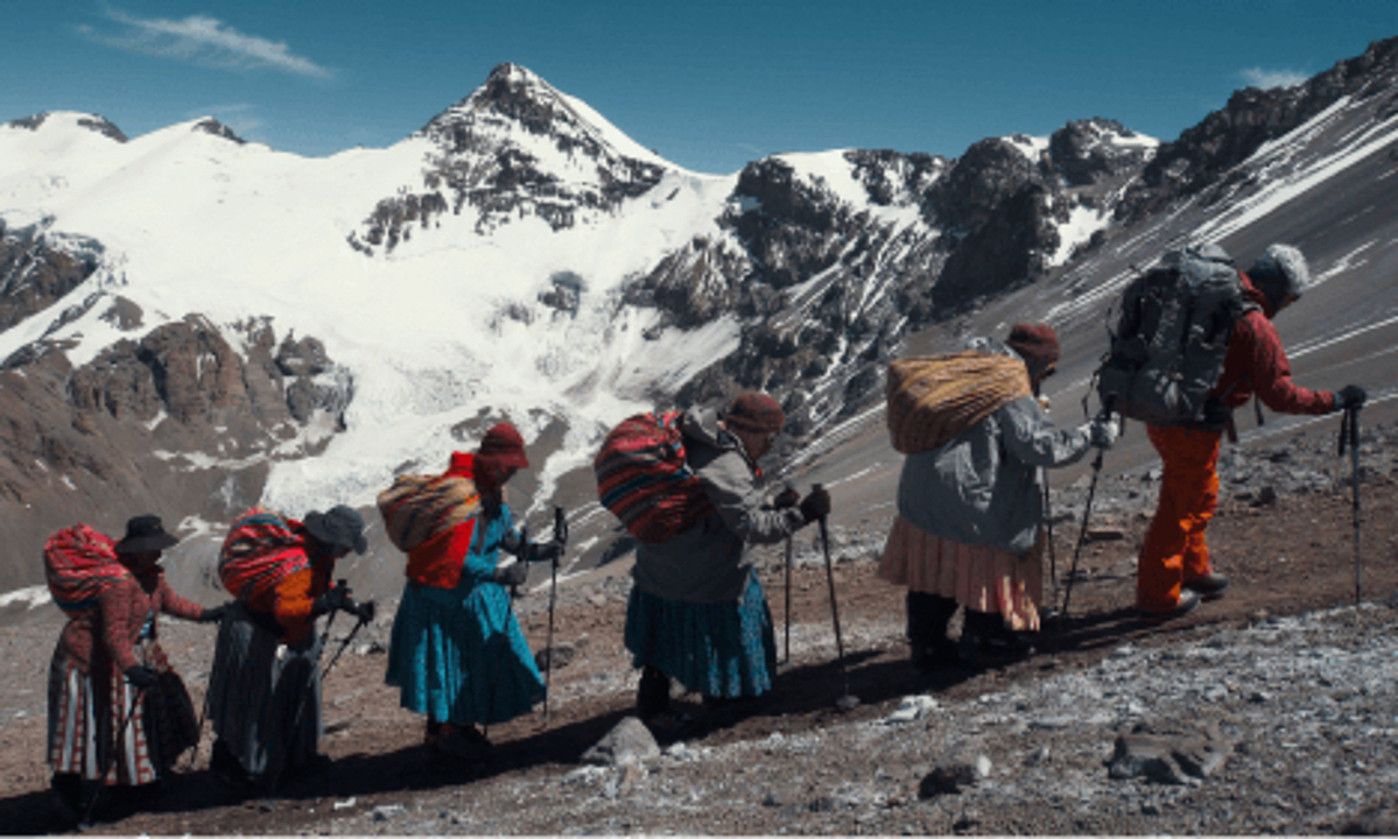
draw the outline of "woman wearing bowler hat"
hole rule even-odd
[[[48,688],[48,744],[55,801],[62,815],[75,822],[83,813],[85,802],[82,791],[84,782],[113,786],[142,786],[160,780],[178,756],[177,746],[155,739],[143,698],[172,667],[158,642],[158,615],[163,612],[185,620],[209,622],[218,620],[225,607],[206,608],[181,597],[168,585],[159,562],[163,551],[179,541],[164,530],[159,516],[143,515],[129,519],[124,537],[114,545],[118,566],[93,606],[73,615],[61,633],[51,664]]]

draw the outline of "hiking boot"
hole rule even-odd
[[[636,706],[638,716],[645,719],[659,715],[668,711],[670,704],[670,679],[655,667],[645,666],[643,670],[638,688]]]
[[[1204,576],[1186,580],[1183,584],[1184,588],[1188,589],[1200,595],[1203,601],[1210,601],[1220,599],[1229,584],[1229,579],[1225,576],[1214,572]]]
[[[1183,589],[1175,606],[1171,609],[1163,611],[1154,611],[1138,608],[1138,613],[1144,618],[1157,621],[1163,621],[1183,616],[1194,610],[1201,601],[1200,595],[1189,589]]]
[[[940,669],[960,667],[963,663],[959,653],[957,643],[945,638],[938,642],[924,647],[914,646],[911,662],[922,675],[930,675]]]

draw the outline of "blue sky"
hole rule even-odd
[[[849,147],[893,148],[955,156],[980,137],[1018,132],[1046,135],[1070,119],[1100,114],[1167,141],[1223,103],[1234,88],[1304,79],[1398,31],[1398,1],[1348,0],[1344,3],[1285,0],[1006,2],[999,0],[865,2],[659,2],[529,2],[397,2],[253,0],[206,2],[0,0],[0,121],[57,108],[101,113],[132,136],[211,112],[246,137],[286,151],[319,156],[357,145],[386,147],[477,87],[497,62],[518,62],[593,106],[639,142],[689,169],[728,173],[767,153]]]

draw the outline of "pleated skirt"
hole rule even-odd
[[[220,624],[209,684],[208,713],[215,734],[238,760],[244,771],[253,777],[276,776],[314,757],[322,730],[320,669],[321,642],[317,636],[305,650],[296,650],[280,642],[278,636],[252,620],[241,604],[233,606]]]
[[[1038,545],[1026,554],[1017,554],[987,546],[969,545],[945,539],[922,530],[898,515],[887,538],[878,571],[879,578],[914,591],[953,598],[962,606],[975,611],[1001,614],[1008,628],[1015,631],[1037,631],[1040,627],[1038,604],[1042,597],[1042,546]]]
[[[99,781],[107,785],[133,786],[150,783],[158,779],[161,762],[153,752],[147,733],[143,703],[137,701],[139,693],[109,665],[97,665],[86,671],[60,649],[56,650],[50,666],[48,685],[48,758],[52,771],[61,774],[76,774],[88,781]]]
[[[502,723],[526,713],[544,698],[544,680],[511,607],[505,587],[491,583],[466,584],[451,590],[406,583],[392,629],[385,683],[399,688],[401,707],[427,715],[433,722],[450,722],[458,725]]]
[[[636,667],[650,666],[677,680],[688,690],[712,697],[729,698],[761,696],[771,690],[776,669],[776,648],[771,617],[763,590],[754,572],[737,602],[699,603],[663,598],[633,587],[628,604],[624,641]]]

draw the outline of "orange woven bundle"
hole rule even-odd
[[[386,535],[398,549],[408,553],[431,538],[472,518],[480,508],[480,497],[473,481],[465,477],[438,475],[409,475],[398,476],[391,487],[377,495],[377,505],[384,520]]]
[[[890,364],[887,379],[887,420],[893,447],[901,453],[911,454],[940,448],[1012,400],[1031,393],[1026,366],[1020,359],[1002,355],[967,351],[953,354],[895,360]]]

